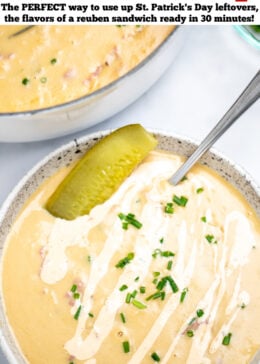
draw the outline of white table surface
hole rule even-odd
[[[8,194],[24,174],[36,163],[47,154],[56,148],[73,139],[95,131],[119,127],[124,124],[139,122],[146,127],[160,129],[165,131],[187,136],[196,140],[200,141],[223,115],[235,100],[260,67],[260,52],[245,43],[237,34],[232,26],[197,26],[190,27],[190,33],[187,41],[178,57],[165,74],[154,86],[137,101],[122,112],[100,124],[78,133],[48,141],[12,144],[6,143],[0,143],[0,160],[1,172],[0,205],[4,201]],[[250,173],[260,186],[260,100],[246,112],[216,144],[216,148],[228,157],[239,164]],[[6,364],[7,362],[0,353],[0,364]]]

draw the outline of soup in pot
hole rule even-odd
[[[141,62],[159,46],[169,35],[173,30],[175,26],[95,26],[91,25],[41,26],[35,26],[20,34],[12,36],[26,27],[1,25],[0,30],[0,112],[18,112],[45,108],[65,103],[79,98],[95,91],[114,81],[127,73]]]

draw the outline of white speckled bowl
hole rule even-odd
[[[30,196],[41,184],[45,180],[53,174],[60,168],[69,164],[78,159],[92,146],[100,139],[109,133],[109,130],[88,135],[78,140],[68,143],[47,156],[32,169],[27,174],[20,182],[8,197],[0,212],[0,259],[2,259],[3,250],[3,246],[7,236],[14,221],[21,208]],[[235,186],[245,197],[260,217],[260,190],[249,175],[241,168],[214,150],[212,150],[201,159],[201,163],[210,167]],[[0,345],[10,363],[15,364],[22,364],[26,363],[24,359],[20,353],[6,319],[3,302],[3,298],[1,293],[0,298],[0,322],[1,326],[0,337]],[[189,156],[196,147],[195,143],[187,138],[172,135],[161,132],[153,131],[159,142],[158,148],[182,155]],[[259,364],[260,354],[251,363]]]

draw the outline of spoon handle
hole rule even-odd
[[[246,88],[227,112],[223,117],[204,139],[199,146],[194,152],[187,160],[175,173],[171,178],[170,181],[175,186],[185,175],[190,169],[207,150],[213,145],[232,124],[253,104],[256,100],[260,98],[260,69],[251,81]]]

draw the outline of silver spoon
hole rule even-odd
[[[178,183],[198,160],[223,134],[249,107],[258,99],[260,98],[260,69],[255,76],[235,102],[223,117],[204,139],[195,151],[187,160],[175,173],[169,180],[173,185],[179,184]]]

